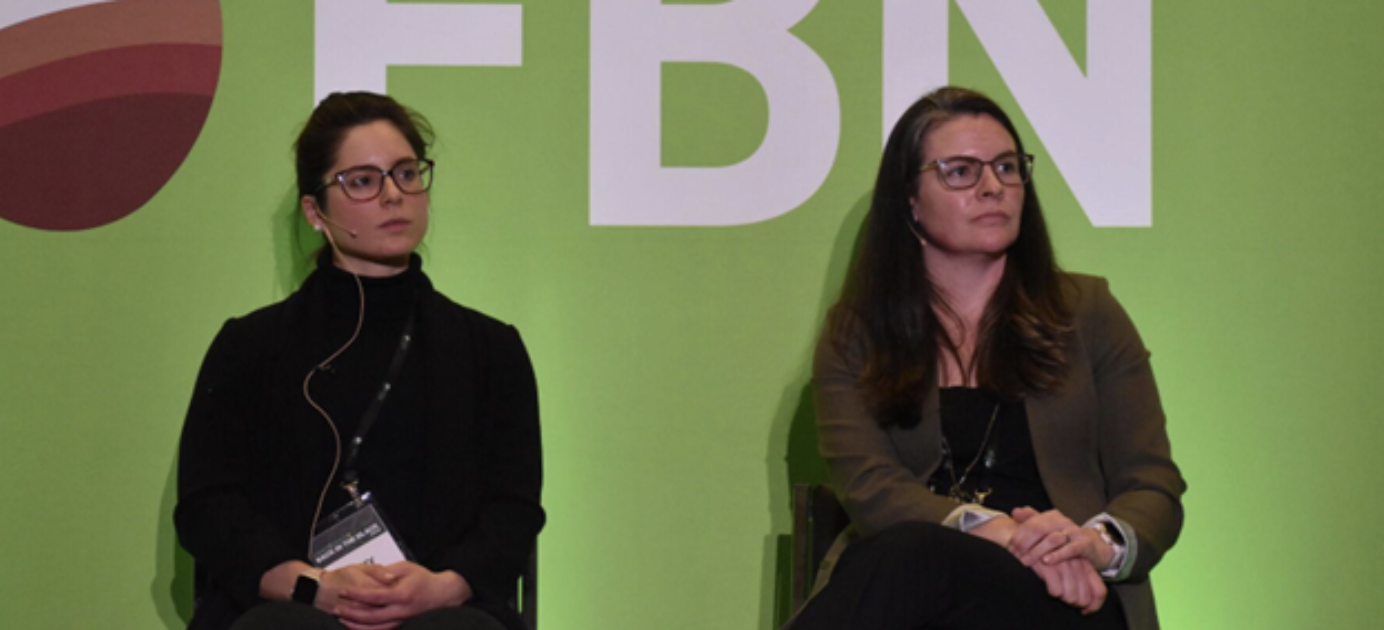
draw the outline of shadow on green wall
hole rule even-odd
[[[285,298],[296,290],[315,267],[316,254],[325,243],[323,238],[307,227],[300,205],[296,186],[290,186],[277,206],[271,218],[271,230],[275,263],[275,296]]]
[[[178,543],[172,517],[177,498],[177,461],[175,457],[170,467],[160,504],[155,550],[156,564],[155,576],[151,588],[151,595],[158,615],[165,627],[171,630],[179,630],[186,627],[191,618],[193,599],[193,559]]]
[[[168,630],[180,630],[186,627],[192,616],[194,581],[194,559],[179,545],[172,518],[177,499],[177,466],[175,457],[170,467],[160,505],[157,533],[156,570],[151,589],[151,595],[160,620]],[[274,291],[281,298],[291,294],[313,269],[316,252],[322,243],[320,237],[306,228],[299,207],[296,187],[289,187],[270,216],[270,228],[275,262]]]
[[[768,591],[760,600],[771,609],[761,611],[761,619],[773,629],[783,624],[791,613],[792,535],[777,532],[791,532],[792,486],[798,483],[826,483],[829,477],[827,467],[818,452],[818,435],[815,425],[816,412],[811,383],[812,358],[816,337],[803,340],[802,358],[797,378],[786,387],[771,429],[770,452],[767,459],[770,495],[771,533],[765,542],[765,571]],[[834,241],[824,278],[816,319],[821,324],[827,311],[835,302],[850,264],[858,248],[864,221],[869,209],[870,195],[868,191],[848,211]]]

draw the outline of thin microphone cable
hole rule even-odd
[[[334,458],[330,472],[325,481],[316,504],[308,536],[307,554],[310,560],[312,556],[311,543],[316,531],[326,497],[341,462],[342,449],[340,433],[329,413],[312,398],[309,387],[312,377],[319,371],[328,369],[331,363],[353,345],[362,330],[366,304],[362,281],[357,273],[348,269],[356,284],[359,299],[358,316],[355,328],[350,338],[334,352],[309,370],[303,381],[302,390],[306,402],[323,417],[331,431],[334,439]],[[334,252],[340,256],[340,251],[337,247],[329,231],[321,230]]]

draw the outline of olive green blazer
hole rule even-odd
[[[1037,462],[1045,489],[1057,508],[1078,524],[1103,511],[1131,524],[1137,535],[1135,564],[1128,578],[1115,585],[1132,630],[1155,630],[1158,625],[1148,574],[1177,539],[1184,520],[1180,497],[1187,487],[1171,457],[1163,412],[1146,350],[1133,324],[1102,278],[1067,274],[1076,337],[1068,350],[1069,372],[1066,384],[1057,394],[1028,397],[1025,404]],[[825,331],[817,346],[813,377],[821,453],[829,465],[834,488],[852,519],[853,527],[840,537],[824,561],[817,582],[817,591],[830,579],[830,568],[851,540],[908,520],[940,523],[957,505],[929,491],[925,483],[941,462],[941,426],[937,388],[927,391],[920,422],[910,429],[882,428],[866,407],[856,381],[864,358],[860,344],[834,344]]]

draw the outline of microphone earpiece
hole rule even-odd
[[[331,224],[345,231],[353,238],[358,238],[358,233],[354,230],[333,220],[323,213],[319,212],[318,213],[319,218],[326,222]],[[318,225],[318,231],[322,231],[321,225]]]
[[[926,247],[928,244],[925,238],[921,232],[921,227],[916,218],[910,214],[909,218],[905,220],[909,229],[919,242],[921,246]]]

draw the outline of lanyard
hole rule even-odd
[[[399,375],[411,344],[416,325],[417,313],[416,305],[410,314],[387,371],[379,390],[359,422],[355,436],[350,440],[342,474],[342,486],[349,494],[353,502],[358,506],[364,504],[358,489],[358,477],[357,464],[361,445],[377,418],[392,388],[392,384]]]

